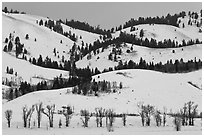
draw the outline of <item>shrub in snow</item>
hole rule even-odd
[[[47,105],[47,107],[42,109],[42,113],[46,115],[48,117],[49,121],[49,126],[52,127],[53,127],[53,118],[55,109],[55,105]]]
[[[12,117],[12,110],[6,110],[5,113],[5,117],[7,120],[8,127],[10,128],[11,121]]]
[[[90,114],[88,110],[85,109],[80,111],[82,117],[81,118],[83,126],[84,127],[88,127],[88,123],[90,118]]]

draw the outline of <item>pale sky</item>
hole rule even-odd
[[[38,15],[51,18],[57,20],[55,19],[60,19],[65,20],[66,18],[69,20],[73,19],[87,22],[91,25],[95,26],[100,25],[101,28],[106,29],[110,29],[113,27],[121,25],[132,18],[136,19],[141,16],[141,17],[158,16],[167,15],[168,13],[173,14],[178,13],[181,11],[194,11],[199,12],[202,8],[202,3],[200,2],[162,2],[75,2],[20,2],[2,2],[2,7],[3,9],[6,5],[9,10],[11,9],[16,10],[23,11],[29,14]]]

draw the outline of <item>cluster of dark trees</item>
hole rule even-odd
[[[10,74],[14,74],[14,72],[13,68],[9,68],[7,65],[6,72],[6,73]],[[17,72],[15,72],[16,77],[17,76]]]
[[[190,19],[189,17],[188,25],[191,25],[192,27],[193,23],[196,24],[197,27],[201,27],[202,25],[202,19],[201,19],[199,23],[198,18],[199,16],[197,12],[192,12],[192,14],[189,10],[188,16],[189,14]],[[202,10],[200,10],[200,14],[202,18],[202,11]],[[202,29],[199,29],[199,33],[200,31]]]
[[[198,105],[191,101],[190,101],[186,103],[185,103],[183,108],[181,109],[180,110],[180,115],[177,116],[180,116],[182,119],[182,126],[188,126],[186,125],[193,126],[194,126],[194,119],[197,115],[197,109]]]
[[[40,27],[41,26],[45,25],[44,26],[58,33],[63,34],[63,29],[60,22],[58,21],[55,22],[54,20],[50,20],[50,19],[45,21],[44,23],[42,19],[39,21],[37,19],[36,23],[40,22],[39,23]]]
[[[84,44],[82,44],[82,48],[78,47],[78,49],[80,52],[80,54],[76,54],[76,61],[84,56],[85,56],[93,51],[94,55],[98,54],[100,52],[99,49],[100,48],[102,48],[102,52],[109,46],[113,44],[115,45],[119,45],[119,46],[116,47],[120,47],[120,45],[121,44],[125,42],[126,43],[134,44],[137,45],[152,48],[174,48],[187,46],[195,44],[200,44],[203,42],[198,40],[200,39],[185,41],[184,39],[181,44],[180,42],[178,45],[178,42],[170,39],[166,39],[163,41],[156,41],[155,39],[151,38],[151,40],[147,39],[143,39],[142,32],[140,32],[140,38],[135,35],[131,34],[126,34],[128,33],[121,32],[118,38],[109,39],[105,41],[101,42],[98,40],[97,40],[92,44],[91,44],[84,46]]]
[[[73,19],[70,21],[69,22],[66,18],[66,21],[62,21],[62,23],[76,29],[78,29],[90,32],[100,34],[106,36],[106,38],[110,38],[112,37],[111,34],[110,30],[108,30],[104,29],[104,30],[99,27],[100,26],[95,27],[91,26],[87,23],[73,20]]]
[[[119,85],[117,85],[117,82],[113,82],[102,80],[104,81],[98,81],[96,82],[94,78],[93,81],[88,81],[81,83],[80,84],[75,86],[72,91],[73,94],[91,95],[98,96],[99,94],[100,93],[110,93],[114,92],[113,93],[117,92],[117,88],[118,88],[122,89],[123,87],[122,82],[119,83]]]
[[[15,92],[10,92],[9,97],[10,101],[11,100],[14,99],[14,94],[16,98],[22,95],[35,91],[43,90],[58,89],[70,87],[74,87],[72,91],[73,94],[92,95],[98,96],[98,93],[109,93],[113,92],[114,93],[118,91],[115,89],[119,88],[121,89],[123,88],[123,84],[120,82],[118,86],[116,81],[112,83],[108,81],[100,81],[96,82],[94,78],[93,82],[90,73],[89,76],[85,73],[81,73],[81,75],[79,74],[75,77],[69,77],[68,79],[64,78],[62,78],[62,76],[57,77],[52,80],[52,86],[48,85],[46,81],[42,81],[35,85],[31,85],[27,82],[21,82],[19,90],[15,89]],[[10,98],[10,95],[11,96],[13,97]]]
[[[21,82],[19,89],[19,90],[18,94],[21,95],[25,95],[26,94],[34,91],[34,87],[29,84],[31,83],[29,83],[25,81],[26,82]]]
[[[23,14],[27,14],[24,12],[20,12],[17,10],[10,9],[12,10],[9,11],[7,7],[3,7],[5,8],[2,10],[2,12],[7,13],[20,14],[18,13]]]
[[[115,66],[115,68],[104,69],[102,72],[106,72],[115,70],[128,69],[142,69],[153,70],[168,73],[179,73],[188,72],[201,69],[202,67],[202,61],[199,59],[197,62],[196,57],[194,60],[190,60],[186,62],[185,63],[181,57],[180,62],[179,60],[175,60],[174,64],[172,60],[168,60],[165,64],[162,64],[162,62],[154,64],[153,62],[148,63],[144,60],[143,60],[141,56],[139,63],[135,63],[135,62],[131,60],[128,62],[123,63],[121,60],[118,64],[118,66]]]
[[[3,51],[6,52],[11,52],[14,46],[15,43],[15,48],[16,58],[18,58],[18,57],[21,53],[26,54],[27,54],[27,51],[25,47],[24,48],[24,44],[21,44],[20,39],[18,36],[15,38],[14,45],[12,41],[13,39],[11,35],[11,34],[10,32],[9,39],[7,38],[6,37],[4,42],[7,44],[8,42],[8,46],[6,45],[4,46]],[[29,36],[27,33],[25,38],[28,39],[29,37]]]
[[[29,59],[29,62],[33,64],[34,65],[35,65],[47,68],[59,69],[63,69],[62,65],[60,64],[59,66],[57,61],[52,61],[50,57],[49,59],[48,55],[43,62],[43,60],[41,55],[40,54],[38,59],[33,58],[35,57]]]
[[[50,19],[45,21],[44,23],[42,19],[40,20],[38,20],[35,22],[41,26],[43,26],[43,25],[51,30],[52,30],[67,37],[76,42],[78,38],[77,34],[76,36],[74,32],[72,35],[71,31],[67,32],[65,32],[64,33],[63,28],[61,24],[62,23],[61,20],[55,22],[54,20],[50,20]]]
[[[143,18],[145,17],[140,17],[137,19],[133,19],[133,18],[126,22],[125,23],[122,28],[122,25],[118,26],[120,27],[116,27],[116,31],[119,31],[123,29],[137,25],[144,24],[165,24],[174,26],[179,27],[179,23],[177,21],[179,17],[180,17],[184,18],[186,15],[187,14],[183,11],[178,14],[171,15],[169,14],[164,17],[165,16],[160,17],[156,16],[158,17],[149,17]]]
[[[47,56],[43,61],[42,54],[41,56],[40,54],[38,59],[34,58],[34,57],[29,59],[29,62],[33,64],[34,65],[35,65],[47,68],[57,69],[69,71],[73,71],[71,70],[73,69],[76,76],[81,77],[86,77],[88,78],[93,75],[99,74],[99,70],[97,68],[93,69],[88,68],[90,67],[84,68],[77,68],[75,63],[75,61],[80,60],[79,59],[77,54],[74,54],[74,59],[66,60],[64,58],[63,63],[64,63],[62,66],[61,62],[59,65],[57,61],[53,61]],[[73,62],[70,60],[72,60],[76,60]]]
[[[141,29],[140,33],[140,37],[139,39],[136,35],[124,33],[125,32],[121,32],[119,38],[118,36],[118,40],[122,42],[129,43],[133,44],[147,47],[152,48],[171,48],[182,47],[191,45],[196,44],[201,44],[202,42],[198,40],[200,39],[192,40],[192,39],[186,42],[184,39],[181,44],[178,44],[178,42],[173,40],[173,41],[170,39],[166,40],[166,39],[163,41],[156,41],[155,39],[151,38],[151,40],[147,39],[147,37],[144,41],[142,37],[143,37],[142,32],[143,30]]]
[[[194,19],[198,19],[199,16],[197,12],[193,12],[189,11],[188,14],[190,18]],[[202,18],[202,10],[200,10],[200,14]]]
[[[32,85],[26,81],[25,82],[21,82],[20,85],[20,87],[18,88],[11,88],[8,94],[8,96],[4,97],[9,99],[7,100],[12,100],[21,96],[35,91],[44,90],[52,89],[49,85],[48,86],[46,81],[42,81],[35,85]]]

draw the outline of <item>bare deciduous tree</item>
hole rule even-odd
[[[35,105],[36,107],[37,115],[37,119],[38,127],[39,129],[41,124],[42,110],[42,102],[40,102],[40,103]]]
[[[53,127],[53,118],[55,109],[55,105],[50,106],[52,105],[50,105],[46,105],[48,106],[46,108],[42,108],[42,113],[46,115],[48,117],[49,121],[49,126],[52,127]],[[46,110],[45,111],[45,109],[46,109]]]
[[[175,124],[176,131],[180,131],[181,129],[181,118],[179,116],[175,116],[173,123]]]
[[[100,127],[104,126],[103,125],[102,120],[104,116],[105,118],[105,108],[104,110],[101,106],[101,108],[96,108],[95,110],[96,114],[96,118],[97,128],[99,123]]]
[[[6,110],[5,113],[5,117],[7,120],[8,127],[10,128],[10,125],[12,117],[12,110]]]
[[[34,109],[34,105],[32,105],[32,106],[29,110],[26,105],[25,107],[24,105],[23,110],[23,118],[24,126],[26,129],[27,125],[28,122],[29,125],[28,126],[30,127],[30,122]]]
[[[73,114],[73,110],[72,110],[71,106],[70,106],[63,107],[64,111],[63,109],[63,114],[65,117],[66,122],[65,120],[65,126],[68,127],[69,127],[71,116]]]
[[[29,109],[30,113],[28,116],[28,128],[30,128],[31,122],[31,118],[33,113],[35,109],[35,106],[33,104],[32,107]]]
[[[151,116],[154,112],[154,106],[152,106],[148,104],[149,105],[144,105],[143,103],[139,103],[138,106],[140,109],[139,113],[141,117],[142,121],[142,123],[143,127],[146,121],[146,126],[150,126]]]
[[[114,131],[113,128],[113,124],[115,120],[115,114],[113,110],[114,109],[112,109],[106,110],[106,114],[105,112],[107,119],[107,128],[109,132],[113,132]]]
[[[90,118],[90,115],[89,111],[85,109],[86,110],[81,110],[81,117],[82,115],[81,119],[84,127],[88,127],[88,122]],[[84,120],[83,118],[84,116]]]
[[[165,126],[166,125],[166,121],[167,109],[165,106],[163,109],[163,126]]]
[[[157,112],[156,110],[154,115],[156,122],[156,126],[161,126],[161,118],[160,113],[157,109]]]
[[[127,119],[126,121],[127,115],[125,113],[123,114],[122,115],[123,126],[126,126],[126,123]]]

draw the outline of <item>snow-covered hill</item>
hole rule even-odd
[[[19,37],[21,42],[25,47],[28,51],[30,55],[29,56],[37,58],[38,58],[41,54],[44,59],[47,56],[53,60],[58,61],[60,62],[63,55],[64,55],[65,59],[69,59],[69,51],[75,42],[66,37],[56,32],[52,31],[44,26],[41,26],[36,23],[37,20],[48,20],[47,18],[36,16],[24,14],[2,14],[2,19],[3,31],[2,38],[3,42],[7,37],[8,39],[10,32],[14,37],[14,38],[18,36]],[[92,43],[99,38],[100,35],[80,30],[74,29],[65,25],[62,24],[63,30],[68,32],[70,31],[78,36],[82,36],[82,39],[78,38],[79,40],[76,45],[81,45],[82,40],[86,44]],[[54,56],[53,49],[56,48],[57,54],[57,56]],[[25,37],[27,33],[29,35],[29,39],[27,40],[26,41]],[[3,47],[7,44],[3,43],[2,45]],[[62,43],[59,42],[62,40]],[[36,37],[36,41],[34,41],[35,39]],[[58,57],[59,54],[59,59]]]
[[[2,71],[3,77],[8,77],[6,78],[10,79],[6,74],[6,69],[8,65],[10,67],[8,68],[13,68],[14,72],[17,72],[18,76],[22,77],[23,81],[26,81],[32,84],[36,84],[40,81],[43,79],[35,81],[37,80],[33,78],[39,77],[50,80],[53,80],[53,78],[58,76],[59,77],[61,73],[62,75],[62,77],[68,78],[69,76],[69,72],[55,69],[50,69],[41,67],[34,65],[33,66],[30,62],[20,59],[18,59],[8,54],[3,52],[2,55],[3,56],[2,63]]]
[[[96,75],[91,78],[96,81],[100,81],[104,80],[112,82],[122,83],[123,87],[122,89],[117,88],[117,93],[99,93],[99,96],[88,96],[72,94],[72,88],[67,88],[52,90],[45,90],[33,92],[23,95],[10,101],[4,100],[2,107],[2,116],[6,110],[11,109],[13,113],[12,121],[12,125],[15,130],[22,125],[22,109],[25,105],[29,107],[42,101],[43,106],[55,104],[56,106],[54,121],[56,127],[58,121],[63,116],[56,114],[58,110],[62,110],[62,106],[71,105],[74,109],[74,113],[72,127],[81,128],[80,122],[80,110],[85,109],[95,113],[95,108],[100,107],[107,109],[113,109],[117,114],[121,113],[138,114],[138,103],[150,104],[162,112],[165,106],[168,112],[178,112],[186,102],[191,101],[198,105],[198,112],[202,112],[202,70],[199,70],[187,73],[177,73],[171,74],[152,71],[148,70],[132,69],[123,70],[113,71]],[[9,45],[3,41],[11,34],[13,38],[20,37],[20,41],[28,51],[27,58],[34,57],[37,59],[41,54],[44,60],[47,56],[53,60],[62,63],[62,55],[66,61],[71,57],[69,52],[75,42],[64,36],[36,23],[36,20],[48,20],[48,18],[25,14],[6,14],[2,13],[2,19],[3,30],[2,37],[2,49],[5,45]],[[125,62],[131,60],[138,63],[141,57],[147,62],[161,63],[166,63],[168,59],[173,61],[183,59],[184,62],[195,59],[202,60],[202,44],[197,44],[179,48],[155,49],[124,43],[121,46],[122,54],[117,56],[117,61],[112,61],[107,58],[113,49],[113,45],[109,45],[109,47],[102,52],[102,48],[99,49],[100,52],[95,55],[92,53],[87,55],[75,63],[78,68],[84,68],[88,66],[92,69],[98,68],[101,71],[110,67],[117,66],[119,61]],[[43,68],[32,64],[28,61],[21,59],[15,58],[15,44],[12,52],[2,52],[2,77],[9,80],[20,79],[28,82],[32,84],[36,84],[40,81],[45,80],[53,80],[53,78],[60,75],[64,78],[69,78],[69,72],[56,69]],[[130,28],[123,29],[122,31],[131,34],[135,34],[139,36],[140,30],[144,29],[144,38],[160,40],[169,39],[177,41],[181,43],[183,39],[187,41],[191,39],[198,39],[202,42],[202,36],[195,24],[191,26],[187,26],[188,18],[181,19],[181,24],[184,23],[185,27],[178,28],[170,25],[151,25],[147,24],[134,26],[137,30],[130,32]],[[75,33],[78,37],[77,46],[81,46],[83,40],[85,44],[93,43],[95,40],[100,39],[100,35],[72,28],[68,26],[61,24],[64,31]],[[47,118],[44,114],[42,117],[43,128],[48,128]],[[12,68],[18,75],[6,73],[7,67]],[[132,119],[128,126],[134,127],[140,125]],[[12,87],[3,85],[2,89],[6,92]],[[36,110],[32,117],[32,122],[36,121]],[[113,38],[119,36],[119,31],[112,34]],[[6,119],[2,119],[3,126],[6,127]],[[92,122],[90,125],[93,127],[95,119],[92,116]],[[25,34],[29,34],[29,39],[25,39]],[[55,47],[57,54],[56,57],[53,52]],[[11,132],[7,128],[4,132]],[[77,133],[75,130],[69,129],[69,130]],[[101,133],[97,127],[97,132]],[[172,128],[172,124],[168,127]],[[89,130],[83,130],[86,132]],[[134,126],[132,126],[132,121]]]
[[[13,119],[15,122],[21,120],[21,110],[24,105],[30,106],[39,102],[43,102],[44,105],[55,104],[57,110],[60,110],[62,106],[68,105],[74,106],[75,114],[79,114],[81,109],[87,109],[93,113],[97,107],[109,108],[113,108],[117,113],[138,113],[137,103],[142,102],[146,104],[151,104],[153,105],[162,111],[165,106],[170,112],[170,108],[174,113],[181,108],[186,102],[190,101],[194,101],[198,106],[198,110],[201,111],[202,107],[202,94],[201,90],[195,87],[188,83],[190,81],[196,85],[201,86],[201,70],[193,72],[186,74],[167,74],[145,70],[121,70],[119,71],[110,72],[94,76],[93,79],[97,80],[105,80],[114,82],[115,80],[119,85],[119,81],[123,83],[123,88],[116,93],[108,94],[102,94],[100,97],[92,96],[75,95],[71,93],[71,89],[66,89],[43,91],[39,91],[27,94],[4,104],[2,108],[3,112],[7,109],[13,110],[13,115],[16,115]]]
[[[87,59],[88,54],[87,56],[86,56],[81,60],[76,63],[77,67],[79,67],[83,68],[88,66],[91,68],[95,69],[96,67],[101,71],[110,67],[114,68],[114,66],[117,66],[119,61],[121,60],[123,62],[127,61],[132,60],[135,62],[139,63],[141,56],[147,63],[152,62],[157,63],[162,62],[164,65],[168,60],[172,59],[173,63],[176,59],[179,60],[182,58],[185,63],[189,60],[193,60],[196,58],[197,60],[201,59],[202,61],[202,45],[200,44],[189,46],[178,48],[170,48],[164,49],[166,48],[158,49],[150,48],[134,45],[133,46],[133,51],[130,50],[132,45],[133,44],[129,44],[125,43],[126,44],[122,44],[122,53],[121,55],[117,55],[117,61],[110,61],[108,58],[109,54],[112,52],[113,46],[109,46],[109,48],[105,49],[104,52],[100,52],[100,53],[94,56],[93,52],[91,58],[92,59]],[[127,53],[127,49],[128,50],[132,51],[129,53]],[[103,63],[103,65],[100,64]]]
[[[13,14],[7,13],[9,14],[2,13],[2,22],[3,28],[2,33],[2,50],[6,44],[7,45],[9,43],[4,43],[5,39],[9,38],[10,32],[14,40],[12,42],[14,46],[12,52],[15,52],[15,46],[14,41],[17,36],[20,38],[20,41],[28,52],[26,56],[28,60],[33,57],[37,59],[39,58],[39,55],[42,55],[43,60],[48,56],[51,60],[58,61],[58,63],[62,63],[62,57],[63,55],[65,60],[69,60],[70,56],[69,52],[74,43],[75,42],[68,38],[49,29],[44,26],[41,26],[36,23],[37,20],[48,20],[48,18],[33,15],[25,14]],[[48,69],[35,66],[24,60],[16,59],[15,56],[12,56],[7,53],[3,52],[2,55],[2,73],[4,74],[7,66],[10,68],[14,68],[15,72],[17,72],[19,76],[23,78],[23,80],[30,82],[30,78],[38,76],[47,79],[54,79],[52,78],[61,74],[66,77],[68,76],[68,72],[63,71],[59,70]],[[97,39],[98,39],[100,35],[80,30],[74,29],[62,24],[64,31],[70,32],[69,30],[77,35],[83,37],[76,43],[81,46],[81,42],[84,41],[84,43],[93,43]],[[29,39],[25,39],[26,34],[29,34]],[[56,49],[56,57],[53,52],[54,48]],[[33,84],[37,82],[32,81]],[[62,43],[59,42],[62,40]],[[10,54],[15,55],[14,53]]]
[[[143,39],[147,38],[150,40],[152,38],[158,41],[162,41],[166,39],[166,40],[170,39],[178,42],[178,44],[182,44],[182,40],[188,41],[192,39],[192,40],[199,39],[201,42],[202,40],[202,33],[199,32],[200,27],[197,27],[194,23],[191,27],[191,25],[188,25],[188,21],[190,18],[189,16],[185,16],[184,18],[177,19],[180,20],[180,24],[178,25],[181,27],[170,26],[172,25],[154,24],[145,24],[133,26],[135,29],[135,31],[130,31],[131,29],[131,27],[126,28],[121,30],[123,32],[125,32],[129,34],[133,34],[137,36],[135,37],[140,37],[140,32],[142,28],[144,32],[144,34]],[[113,37],[117,37],[120,35],[120,31],[115,31],[117,32],[113,33]],[[196,20],[196,21],[200,22],[201,17]],[[183,23],[185,27],[183,29]],[[193,19],[192,20],[193,22]]]

